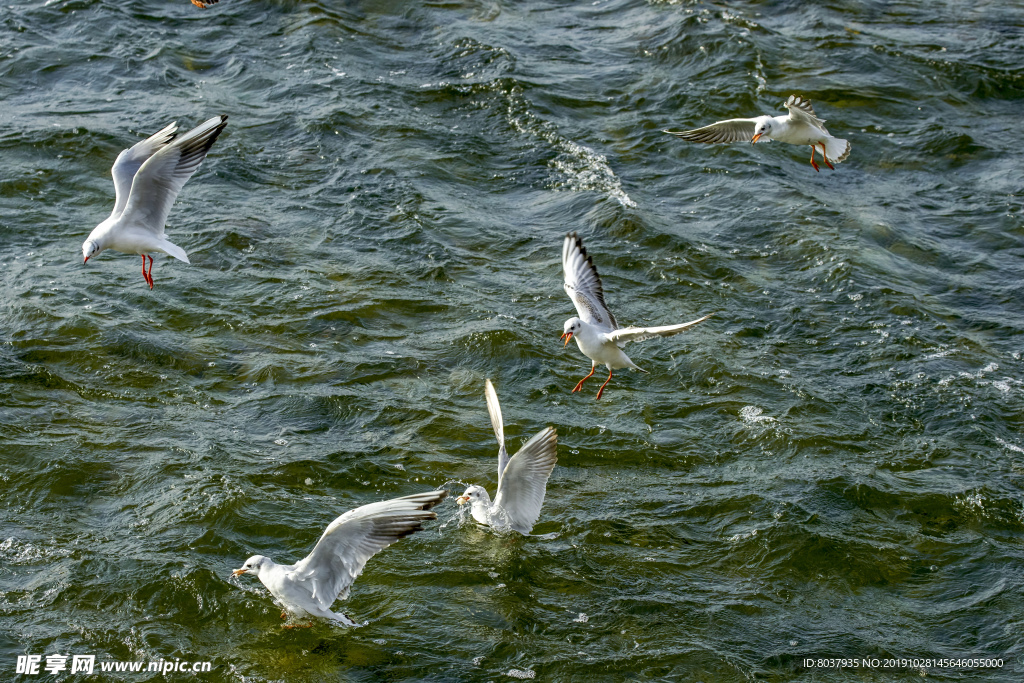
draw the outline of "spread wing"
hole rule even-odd
[[[692,142],[709,143],[727,143],[743,141],[748,142],[752,140],[756,125],[756,119],[743,118],[720,121],[701,128],[685,131],[674,131],[664,130],[664,132]]]
[[[789,110],[791,119],[805,123],[819,129],[827,134],[827,131],[824,126],[825,119],[819,119],[816,115],[810,101],[803,98],[797,95],[791,95],[783,105]]]
[[[423,521],[436,519],[436,513],[429,511],[446,497],[447,491],[438,490],[366,505],[344,513],[330,524],[310,554],[295,565],[293,573],[297,579],[311,581],[312,596],[324,609],[328,609],[338,597],[347,598],[350,586],[361,573],[366,562],[381,550],[404,537],[421,530]]]
[[[609,340],[621,345],[627,342],[636,342],[659,336],[669,336],[680,333],[701,322],[709,318],[713,313],[700,318],[683,324],[647,328],[631,327],[616,330],[608,334]]]
[[[154,154],[171,142],[175,138],[177,127],[175,121],[166,127],[148,138],[121,152],[116,159],[111,171],[115,187],[116,197],[115,206],[110,217],[115,218],[121,215],[127,203],[133,180],[140,167]]]
[[[577,233],[573,232],[566,235],[563,245],[562,260],[564,275],[564,289],[574,304],[581,319],[590,324],[605,328],[610,331],[618,327],[614,317],[605,304],[601,281],[591,258],[587,253]]]
[[[494,504],[494,509],[512,529],[528,535],[539,517],[546,490],[546,484],[557,461],[557,434],[555,428],[547,427],[532,438],[510,459],[500,482]]]
[[[160,237],[164,237],[164,224],[177,195],[190,177],[195,173],[226,124],[227,116],[216,116],[156,151],[142,163],[135,174],[122,217],[137,227],[149,229]]]
[[[485,383],[485,395],[487,406],[491,421],[499,447],[498,462],[499,490],[501,485],[501,480],[509,459],[505,444],[503,432],[503,421],[499,402],[492,383],[488,378]]]

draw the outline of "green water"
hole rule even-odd
[[[17,0],[0,8],[0,454],[0,680],[505,681],[800,681],[1020,680],[1024,672],[1024,363],[1021,105],[1024,100],[1024,11],[1017,3],[835,2],[352,2],[224,0],[210,10],[167,1]],[[255,552],[289,563],[304,557],[331,519],[353,506],[439,487],[496,486],[496,451],[482,393],[489,376],[501,397],[511,451],[547,424],[558,428],[560,452],[534,538],[500,536],[463,519],[451,498],[438,508],[439,520],[373,558],[340,609],[365,627],[282,630],[278,609],[258,581],[229,574]],[[229,125],[170,213],[167,235],[189,253],[192,266],[158,256],[150,292],[135,257],[109,252],[83,266],[79,245],[113,205],[110,166],[119,151],[176,119],[184,130],[222,112]],[[561,239],[579,230],[603,277],[609,304],[621,324],[659,325],[715,315],[687,334],[627,348],[645,374],[618,371],[599,403],[596,384],[571,395],[590,362],[558,339],[574,308],[561,288]],[[853,152],[835,171],[813,172],[806,149],[777,144],[704,146],[661,134],[735,116],[777,113],[789,93],[804,94]],[[98,661],[211,661],[209,674],[14,675],[18,655],[95,655]],[[997,658],[1003,667],[808,668],[807,658]]]

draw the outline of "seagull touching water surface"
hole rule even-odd
[[[568,233],[563,243],[562,262],[565,280],[564,287],[580,315],[565,321],[563,336],[566,346],[574,336],[582,353],[592,360],[592,370],[573,388],[573,393],[581,390],[584,382],[594,374],[597,364],[605,364],[609,370],[608,378],[598,391],[596,398],[600,399],[604,390],[611,378],[613,369],[628,368],[644,371],[633,363],[622,349],[627,342],[677,334],[709,318],[711,314],[689,322],[675,325],[642,328],[638,327],[619,328],[617,322],[605,304],[601,280],[593,263],[577,233]]]
[[[546,492],[546,484],[557,461],[557,436],[555,428],[547,427],[532,438],[513,456],[509,457],[504,443],[503,422],[500,406],[492,384],[488,378],[485,384],[485,396],[495,435],[499,445],[498,470],[499,477],[497,493],[493,504],[486,490],[482,486],[472,485],[456,500],[459,505],[470,503],[472,515],[477,522],[497,528],[510,528],[524,535],[529,535],[539,516]]]
[[[762,138],[799,145],[808,145],[813,147],[810,162],[817,172],[819,168],[814,158],[816,148],[820,146],[825,163],[834,170],[833,162],[840,163],[846,159],[850,151],[850,143],[846,140],[833,137],[824,126],[825,120],[817,118],[810,101],[792,94],[784,104],[790,115],[773,117],[767,115],[751,118],[725,120],[697,129],[686,131],[662,131],[692,142],[711,143],[726,143],[744,141],[755,143]]]
[[[447,491],[437,490],[365,505],[342,514],[329,525],[312,551],[306,558],[292,565],[278,565],[268,557],[257,555],[250,557],[242,567],[233,571],[233,576],[249,573],[258,577],[284,610],[296,617],[318,617],[332,620],[348,626],[358,625],[344,615],[329,610],[337,598],[346,599],[352,584],[370,558],[399,539],[421,530],[423,521],[436,519],[436,513],[429,511],[446,497]]]
[[[189,264],[189,259],[183,249],[165,239],[164,226],[172,205],[185,183],[197,170],[226,124],[227,116],[215,116],[177,139],[175,122],[119,154],[112,168],[116,197],[115,206],[110,216],[93,230],[82,246],[84,262],[108,248],[124,253],[142,255],[142,274],[149,287],[153,288],[152,270],[153,258],[149,256],[149,269],[147,273],[146,260],[148,252],[163,252]]]

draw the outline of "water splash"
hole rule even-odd
[[[774,422],[775,418],[770,416],[762,415],[764,409],[751,405],[742,408],[739,413],[741,419],[748,423],[753,424],[765,422]]]

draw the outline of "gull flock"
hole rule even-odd
[[[357,622],[331,608],[336,601],[346,599],[354,582],[374,555],[402,538],[423,530],[423,524],[438,517],[433,510],[449,493],[441,489],[367,504],[339,515],[327,527],[311,552],[302,560],[284,566],[263,555],[251,556],[231,576],[251,575],[259,580],[281,608],[286,628],[311,626],[316,618],[336,625],[357,626]],[[151,290],[154,286],[152,253],[157,251],[189,264],[185,250],[166,239],[165,224],[178,193],[196,172],[227,125],[228,116],[219,115],[208,120],[179,137],[174,122],[120,153],[112,166],[116,202],[110,216],[96,226],[81,246],[85,264],[107,249],[142,257],[142,276]],[[570,392],[579,392],[601,364],[610,372],[595,396],[600,400],[616,369],[626,368],[643,371],[623,351],[627,343],[680,334],[709,319],[712,313],[685,323],[646,327],[620,327],[606,304],[601,278],[579,235],[572,231],[563,238],[561,259],[564,281],[563,286],[578,314],[563,325],[564,346],[574,339],[581,353],[592,361],[591,371]],[[510,457],[506,449],[502,414],[495,389],[489,378],[485,384],[485,400],[499,448],[496,497],[492,500],[484,486],[471,484],[455,502],[468,506],[473,520],[498,532],[529,536],[541,515],[547,484],[557,462],[557,435],[554,427],[543,428]],[[850,142],[831,136],[807,100],[794,94],[784,103],[789,115],[728,119],[689,131],[663,131],[688,141],[706,143],[752,142],[764,139],[811,147],[811,164],[817,172],[816,152],[831,169],[849,156]],[[198,7],[208,7],[219,0],[192,0]]]

